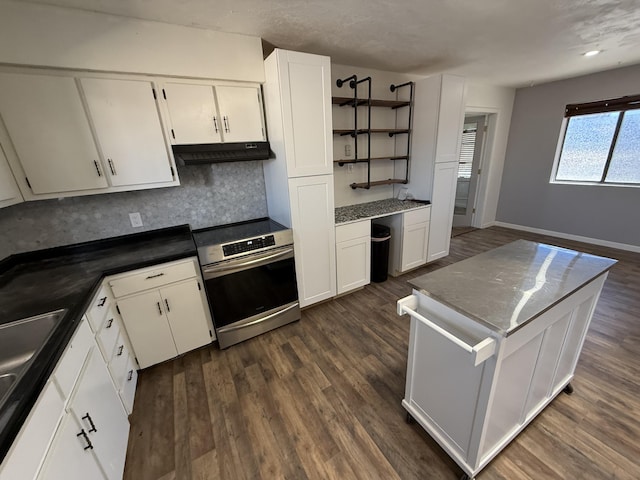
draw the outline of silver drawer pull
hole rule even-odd
[[[146,279],[151,279],[163,276],[164,274],[164,272],[159,273],[154,275],[147,276]]]

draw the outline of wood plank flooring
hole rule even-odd
[[[407,425],[401,403],[404,393],[409,319],[395,315],[395,300],[412,292],[406,280],[520,238],[545,242],[618,259],[603,289],[576,372],[573,396],[561,394],[492,462],[476,477],[480,480],[499,479],[640,479],[640,254],[632,253],[501,228],[494,227],[454,237],[450,256],[405,275],[304,310],[301,320],[223,351],[213,347],[202,348],[173,361],[141,371],[131,422],[125,479],[364,479],[457,479],[462,471],[417,424]]]

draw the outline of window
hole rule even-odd
[[[589,103],[567,105],[565,113],[564,133],[561,146],[552,177],[552,181],[564,183],[583,183],[629,185],[640,185],[640,95]]]

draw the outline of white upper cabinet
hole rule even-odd
[[[108,184],[100,164],[98,153],[75,80],[71,77],[9,73],[2,72],[0,76],[0,113],[28,183],[32,194],[46,194],[106,188]]]
[[[122,186],[171,182],[174,174],[164,138],[152,85],[150,81],[113,79],[82,78],[80,81],[103,156],[110,181],[113,186]]]
[[[262,141],[265,139],[263,124],[262,106],[259,88],[253,87],[220,85],[215,87],[220,113],[222,119],[223,137],[225,142]]]
[[[262,103],[259,85],[224,85],[166,82],[163,86],[163,97],[166,101],[171,125],[171,140],[176,145],[228,142],[256,142],[265,140]]]
[[[8,164],[7,160],[1,145],[0,146],[0,208],[15,204],[23,201],[23,199],[13,175]]]
[[[221,122],[216,109],[214,91],[212,85],[198,85],[172,82],[163,84],[163,96],[166,100],[168,110],[172,127],[171,132],[172,142],[176,144],[193,144],[218,143],[222,141],[221,134]]]
[[[440,98],[435,159],[435,163],[458,161],[460,152],[465,104],[464,100],[465,86],[465,78],[453,75],[443,75],[440,93]]]
[[[276,49],[265,61],[265,101],[269,122],[270,142],[276,144],[274,150],[281,148],[286,159],[288,177],[296,177],[329,174],[333,174],[333,152],[330,61],[329,57],[307,54]],[[272,132],[276,132],[276,138],[271,137]]]

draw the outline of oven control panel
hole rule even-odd
[[[242,241],[228,244],[222,246],[224,256],[226,257],[265,248],[275,245],[275,240],[273,235],[265,236]]]

